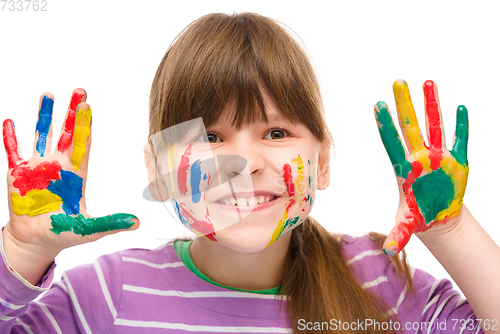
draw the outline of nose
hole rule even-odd
[[[217,163],[219,167],[221,182],[222,183],[226,182],[239,175],[243,172],[247,165],[247,161],[244,157],[237,155],[217,155]]]

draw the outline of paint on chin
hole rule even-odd
[[[195,217],[193,211],[189,212],[184,206],[186,205],[184,203],[180,203],[180,215],[184,217],[190,222],[190,229],[195,232],[199,235],[201,235],[205,237],[213,242],[217,242],[215,235],[215,231],[212,223],[208,217],[209,215],[208,208],[205,216],[207,219],[207,221],[199,220]]]

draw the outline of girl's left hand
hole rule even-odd
[[[400,124],[408,151],[404,147],[394,124],[387,105],[383,102],[378,102],[375,106],[375,116],[378,124],[380,135],[393,166],[397,178],[400,194],[400,202],[397,212],[395,225],[384,243],[384,252],[391,256],[398,254],[407,243],[413,233],[452,227],[459,223],[469,169],[467,158],[468,124],[468,116],[467,109],[462,105],[457,108],[457,118],[454,144],[451,152],[446,148],[444,132],[439,102],[437,87],[433,81],[426,81],[423,86],[425,99],[427,136],[429,144],[424,143],[419,127],[406,82],[401,79],[394,83],[393,87]]]

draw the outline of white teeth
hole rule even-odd
[[[225,205],[250,206],[255,206],[255,205],[264,203],[268,202],[276,196],[270,195],[261,195],[257,197],[244,198],[246,197],[231,197],[224,200]]]
[[[238,197],[237,200],[237,205],[240,206],[248,206],[248,204],[246,198],[240,197]]]

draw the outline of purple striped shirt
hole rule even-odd
[[[3,261],[0,266],[0,333],[153,333],[292,333],[292,327],[313,328],[319,324],[300,322],[291,324],[287,317],[285,302],[280,309],[280,301],[274,296],[230,290],[208,283],[195,275],[182,263],[171,242],[153,250],[141,249],[129,249],[100,257],[91,264],[79,266],[63,273],[61,282],[52,284],[53,267],[35,288],[9,269],[2,247]],[[468,325],[462,333],[483,333],[478,325],[472,322],[475,318],[470,306],[446,279],[437,280],[422,270],[411,269],[416,290],[415,297],[408,293],[406,285],[402,283],[389,259],[368,235],[356,238],[344,235],[342,239],[345,257],[362,287],[382,297],[392,309],[386,315],[397,314],[400,326],[407,333],[460,333],[462,325]],[[368,330],[369,319],[365,319],[356,325],[361,332]],[[327,321],[329,326],[339,325],[338,319],[318,320]],[[31,301],[43,292],[44,296],[38,301]]]

